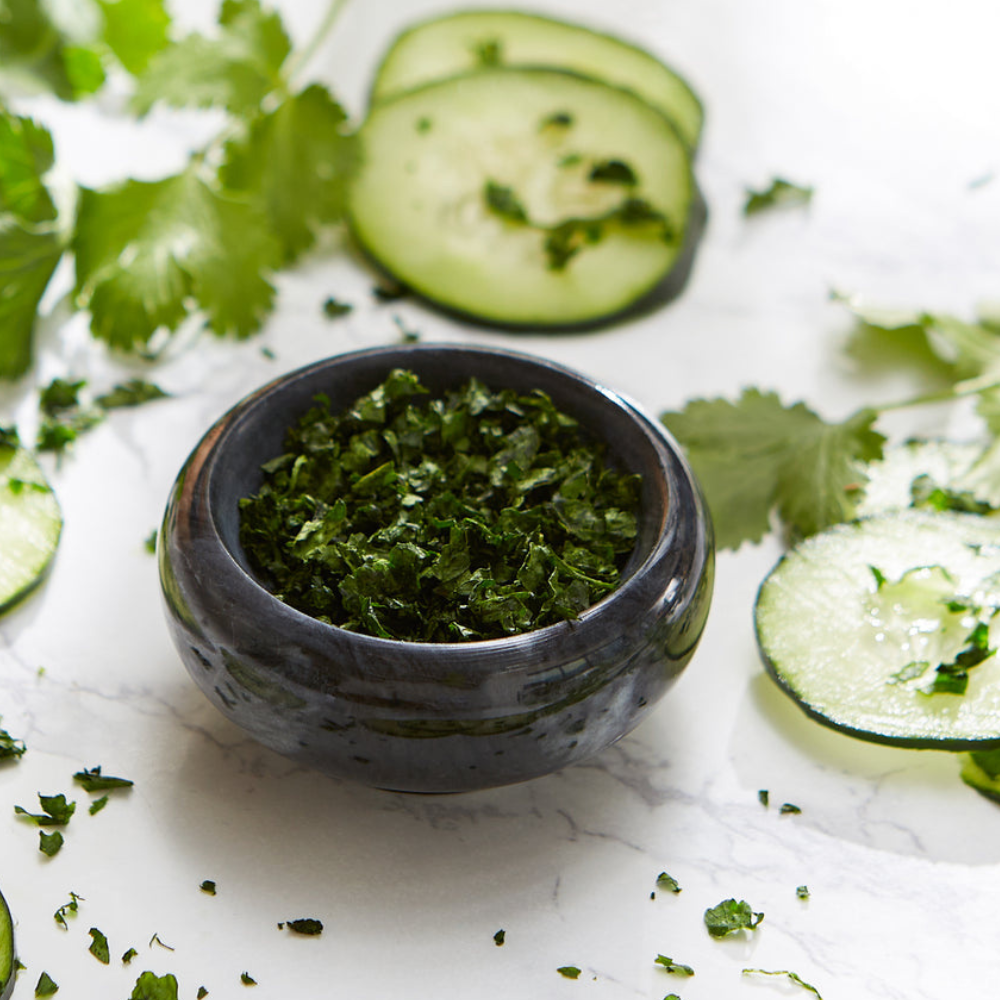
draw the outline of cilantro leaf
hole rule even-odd
[[[56,208],[42,179],[54,164],[54,151],[51,133],[30,118],[11,114],[0,108],[0,213],[8,212],[27,222],[39,223],[56,218]]]
[[[131,946],[121,957],[121,962],[126,965],[130,964],[133,959],[138,956],[138,950]]]
[[[263,273],[278,264],[278,249],[262,215],[249,205],[226,196],[205,183],[195,166],[180,174],[155,182],[130,181],[106,191],[82,189],[74,247],[76,258],[76,293],[79,303],[91,309],[93,334],[124,351],[146,344],[160,326],[173,331],[188,314],[190,297],[205,312],[208,326],[219,335],[233,333],[242,338],[254,333],[273,304],[274,289]]]
[[[69,901],[58,908],[53,915],[55,922],[65,930],[68,930],[68,924],[65,916],[69,913],[76,914],[79,909],[79,902],[83,901],[83,897],[71,891]]]
[[[40,0],[0,0],[0,89],[9,84],[23,88],[48,90],[61,99],[71,101],[95,92],[103,85],[105,77],[99,54],[91,48],[76,44],[55,20],[49,5]]]
[[[150,971],[144,971],[137,979],[130,1000],[178,1000],[178,984],[174,975],[169,974],[159,977]]]
[[[497,930],[493,936],[494,942],[497,947],[503,946],[505,942],[505,930],[501,928],[502,929]]]
[[[320,920],[313,918],[299,918],[289,921],[285,921],[283,925],[295,933],[306,936],[317,936],[321,934],[323,930],[323,925]]]
[[[822,1000],[820,993],[815,987],[805,981],[798,975],[792,971],[784,970],[767,970],[755,968],[746,968],[741,971],[745,975],[785,976],[792,982],[815,995],[820,1000]]]
[[[579,967],[571,966],[564,966],[558,968],[556,971],[565,978],[572,979],[578,979],[582,971]]]
[[[88,811],[90,815],[95,815],[104,809],[107,805],[110,797],[106,794],[94,800],[90,805]]]
[[[152,55],[145,70],[139,77],[133,104],[137,113],[144,116],[159,100],[173,107],[222,107],[237,115],[246,115],[256,110],[265,96],[283,84],[280,71],[292,45],[276,12],[262,10],[259,0],[224,0],[219,17],[220,32],[213,39],[194,33]]]
[[[20,806],[15,805],[14,813],[39,826],[58,826],[67,824],[75,811],[76,802],[67,802],[64,794],[60,794],[48,796],[39,793],[38,796],[43,813],[39,814],[32,814]]]
[[[104,19],[103,40],[124,68],[130,73],[137,76],[146,69],[152,56],[167,47],[169,40],[168,33],[170,17],[164,6],[164,0],[98,0]]]
[[[217,895],[217,883],[213,880],[205,880],[199,886],[200,890],[208,895],[214,896]]]
[[[337,222],[342,218],[346,204],[347,183],[356,163],[356,139],[342,133],[347,115],[323,86],[313,85],[280,103],[276,109],[254,120],[245,139],[227,144],[220,179],[231,190],[250,193],[263,207],[272,231],[280,242],[286,263],[292,261],[315,242],[317,227]]]
[[[713,937],[720,938],[740,930],[754,930],[764,918],[764,913],[754,913],[746,901],[730,898],[705,911],[704,920],[709,933]]]
[[[828,424],[802,403],[784,407],[776,394],[747,388],[735,404],[722,399],[691,401],[683,411],[663,413],[660,419],[685,449],[705,492],[721,548],[738,548],[743,541],[759,541],[770,528],[770,516],[776,509],[792,533],[806,536],[851,517],[855,492],[864,481],[863,463],[881,457],[884,437],[872,429],[878,411],[863,408],[839,424]]]
[[[677,880],[664,871],[659,874],[656,880],[656,887],[667,890],[675,894],[679,894],[682,890]]]
[[[242,984],[246,986],[253,986],[257,985],[257,981],[247,972],[245,971],[241,973],[240,979]]]
[[[48,857],[52,857],[60,851],[64,843],[64,838],[61,832],[57,830],[50,833],[40,829],[39,834],[39,851]]]
[[[23,741],[14,737],[4,729],[0,728],[0,760],[20,758],[26,751],[27,747]]]
[[[95,404],[106,410],[120,408],[131,408],[153,400],[167,398],[169,394],[153,383],[140,379],[130,379],[113,387],[109,392],[99,395],[95,399]]]
[[[803,186],[775,176],[768,188],[758,191],[746,188],[746,198],[743,208],[743,214],[749,216],[765,210],[777,207],[808,204],[811,200],[815,190],[811,187]]]
[[[0,378],[16,378],[25,373],[30,365],[32,354],[32,337],[39,304],[51,277],[62,255],[64,247],[58,234],[27,228],[12,216],[0,213],[0,286],[3,290],[0,300],[0,364]]]
[[[110,961],[109,945],[106,936],[98,928],[92,927],[88,932],[92,940],[88,950],[99,961],[103,964],[107,965]]]
[[[81,770],[73,775],[74,780],[81,784],[86,791],[90,792],[132,787],[134,782],[128,779],[103,775],[101,766],[99,765],[94,768]]]

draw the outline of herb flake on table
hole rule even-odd
[[[62,833],[57,830],[50,832],[39,830],[39,851],[48,857],[53,857],[61,850],[64,845],[64,837]]]
[[[738,901],[733,897],[705,910],[704,921],[709,934],[715,938],[722,938],[729,934],[743,930],[754,930],[764,918],[764,913],[753,911],[749,903],[743,900]]]
[[[810,891],[806,885],[800,885],[796,887],[796,895],[798,899],[805,900],[809,899],[811,894]]]
[[[257,982],[248,972],[245,971],[241,973],[240,980],[243,985],[248,986],[254,986],[258,985]]]
[[[92,792],[116,789],[131,788],[134,784],[133,780],[103,774],[101,764],[92,768],[82,770],[73,774],[73,779],[87,791]]]
[[[122,964],[127,965],[138,955],[137,948],[131,947],[122,955],[121,960]]]
[[[21,740],[12,736],[9,732],[4,729],[0,728],[0,761],[7,760],[17,759],[24,755],[27,749],[26,744]]]
[[[106,965],[110,963],[110,955],[109,946],[107,938],[102,931],[93,926],[88,932],[92,940],[88,950],[100,962]]]
[[[205,880],[201,882],[199,887],[202,892],[208,895],[213,896],[217,895],[217,883],[213,880]]]
[[[654,963],[661,967],[668,973],[680,976],[687,977],[694,976],[694,971],[691,966],[675,962],[672,958],[659,954],[654,960]]]
[[[493,936],[494,944],[499,947],[504,945],[505,941],[505,930],[501,928],[502,929],[497,930]]]
[[[58,991],[59,987],[46,971],[43,970],[35,987],[34,993],[35,997],[47,997],[52,996]]]
[[[178,984],[175,976],[169,973],[161,977],[157,976],[152,971],[143,971],[137,979],[132,993],[129,1000],[178,1000]]]
[[[743,975],[783,976],[804,989],[813,994],[820,1000],[822,1000],[820,993],[814,986],[806,982],[797,973],[787,970],[768,970],[753,968],[744,968],[742,971]]]
[[[90,815],[95,815],[104,809],[107,805],[109,801],[109,795],[106,794],[92,801],[88,809]]]
[[[746,189],[746,197],[743,208],[743,214],[749,216],[771,208],[808,205],[814,194],[814,187],[801,185],[780,177],[775,177],[767,188],[760,190]]]
[[[677,880],[664,871],[657,876],[656,883],[657,888],[669,891],[674,894],[679,894],[682,889]]]
[[[573,618],[614,588],[635,540],[639,477],[620,473],[604,461],[604,450],[544,394],[493,390],[473,379],[435,399],[411,371],[396,370],[379,386],[336,415],[322,396],[287,434],[284,453],[264,465],[264,482],[257,495],[240,501],[240,539],[254,570],[278,598],[319,620],[376,636],[424,642],[499,638]]]
[[[79,909],[79,902],[84,901],[83,897],[71,891],[69,901],[58,908],[53,915],[55,922],[65,930],[68,930],[68,924],[66,918],[67,914],[76,914]]]
[[[802,810],[801,807],[789,802],[784,802],[779,808],[779,815],[801,814]]]
[[[565,978],[576,980],[580,975],[582,970],[579,967],[573,966],[558,967],[556,971]]]
[[[300,918],[279,923],[279,929],[286,927],[291,931],[297,934],[305,936],[317,936],[321,934],[323,930],[323,925],[320,920],[313,918]]]
[[[38,793],[39,800],[43,813],[35,814],[29,812],[21,806],[15,805],[14,810],[16,815],[39,826],[59,826],[68,824],[75,811],[76,801],[67,801],[66,796],[61,793],[54,795],[45,795]]]

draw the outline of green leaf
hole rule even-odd
[[[658,889],[664,889],[678,895],[682,891],[678,881],[666,872],[661,872],[656,879],[656,885]]]
[[[0,214],[9,212],[25,222],[38,223],[55,219],[56,209],[42,178],[51,168],[54,162],[54,151],[52,137],[48,130],[34,122],[31,118],[10,114],[0,106]]]
[[[16,759],[22,756],[26,751],[26,746],[23,741],[14,737],[4,729],[0,728],[0,760],[9,759]]]
[[[131,379],[123,383],[116,385],[107,393],[99,395],[95,398],[95,404],[105,410],[134,407],[154,400],[166,398],[170,395],[154,383],[139,379]]]
[[[0,287],[3,291],[0,298],[0,378],[11,379],[23,375],[30,366],[32,358],[32,340],[39,304],[63,252],[63,244],[56,234],[27,228],[11,216],[0,214]]]
[[[72,776],[86,791],[90,792],[132,787],[134,782],[128,779],[104,775],[100,765],[93,768],[80,771]]]
[[[565,978],[577,980],[581,973],[581,969],[579,967],[571,966],[564,966],[558,968],[556,971]]]
[[[65,930],[68,930],[68,924],[66,920],[67,913],[76,914],[79,909],[79,902],[83,901],[83,897],[71,891],[69,901],[58,908],[53,915],[55,922]]]
[[[277,12],[262,11],[258,0],[224,0],[220,17],[220,30],[217,37],[210,38],[194,33],[154,54],[139,79],[133,101],[134,109],[143,116],[159,101],[175,107],[222,107],[237,115],[247,115],[257,110],[266,95],[283,85],[280,70],[291,49],[291,44]]]
[[[58,991],[59,987],[57,983],[51,978],[47,972],[43,971],[40,976],[35,988],[34,997],[48,997],[53,995]]]
[[[742,970],[743,975],[784,976],[807,991],[813,993],[819,1000],[823,1000],[820,994],[816,988],[802,979],[799,975],[794,972],[786,970],[767,970],[755,968],[746,968]]]
[[[273,304],[274,289],[264,274],[279,263],[278,249],[262,215],[249,205],[218,192],[199,177],[196,167],[158,182],[130,181],[106,191],[82,190],[74,246],[76,258],[76,294],[80,304],[91,309],[93,334],[117,348],[127,350],[146,345],[160,326],[172,331],[189,315],[189,297],[206,314],[207,324],[215,333],[245,337],[256,331]]]
[[[137,979],[130,1000],[178,1000],[178,984],[174,975],[169,974],[159,977],[150,971],[144,971]]]
[[[320,920],[313,918],[300,918],[284,922],[284,926],[293,932],[305,936],[317,936],[321,934],[323,930],[323,925]]]
[[[99,54],[91,48],[75,43],[50,14],[49,6],[41,0],[0,0],[0,89],[9,84],[22,89],[50,91],[63,100],[71,101],[95,92],[104,83],[104,73]]]
[[[695,973],[691,966],[675,962],[672,958],[660,954],[654,959],[654,963],[664,968],[666,972],[676,975],[687,977],[693,976]]]
[[[144,72],[151,58],[169,45],[168,31],[171,19],[164,6],[164,0],[98,0],[104,16],[103,40],[128,72],[137,76]]]
[[[88,932],[92,940],[88,950],[100,962],[107,965],[110,961],[110,956],[108,942],[106,937],[97,927],[92,927]]]
[[[318,227],[341,221],[346,206],[347,186],[357,160],[357,139],[344,134],[345,113],[323,86],[313,85],[284,101],[273,111],[256,119],[244,139],[227,144],[220,179],[231,190],[247,193],[263,207],[272,231],[281,244],[285,261],[290,262],[315,243]]]
[[[61,794],[49,796],[39,793],[38,796],[43,813],[34,815],[16,804],[14,810],[17,815],[39,826],[56,826],[68,824],[75,810],[76,802],[67,802],[65,795]]]
[[[778,207],[802,205],[808,204],[811,200],[814,192],[813,188],[797,184],[776,176],[772,181],[768,188],[758,191],[746,188],[746,198],[743,209],[744,215],[749,216],[765,210]]]
[[[730,898],[705,911],[704,920],[709,933],[713,937],[720,938],[740,930],[754,930],[764,918],[764,913],[754,913],[746,901]]]
[[[786,408],[775,394],[747,388],[735,404],[722,399],[691,401],[683,411],[663,414],[661,420],[684,447],[705,492],[720,548],[738,548],[743,541],[759,541],[770,528],[770,516],[776,509],[788,528],[796,535],[806,536],[851,517],[857,492],[866,479],[862,464],[881,457],[884,437],[871,429],[878,412],[863,408],[839,424],[828,424],[801,403]]]
[[[39,832],[39,851],[49,857],[52,857],[60,851],[64,843],[64,838],[61,832],[57,830],[50,833],[43,830]]]

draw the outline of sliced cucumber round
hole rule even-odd
[[[635,303],[664,279],[681,256],[694,192],[688,152],[668,119],[633,93],[578,75],[552,69],[483,70],[431,84],[375,106],[360,131],[364,159],[352,185],[348,215],[359,243],[397,280],[432,301],[473,318],[504,325],[576,326],[607,318]]]
[[[894,745],[955,751],[1000,746],[1000,659],[992,653],[1000,639],[1000,521],[972,514],[907,510],[835,526],[802,542],[785,555],[760,587],[755,612],[757,636],[769,673],[806,713],[829,726],[861,738]],[[980,659],[967,670],[965,693],[945,693],[940,667]],[[977,622],[984,622],[978,656],[959,656],[969,648]]]
[[[372,91],[372,102],[379,101],[430,82],[491,64],[509,67],[548,66],[576,71],[633,91],[662,110],[673,122],[690,149],[697,147],[703,122],[703,110],[700,101],[682,77],[646,51],[620,39],[579,26],[528,13],[505,11],[466,11],[423,22],[402,33],[391,46],[377,72]]]
[[[37,462],[27,449],[11,443],[0,443],[0,613],[17,602],[39,583],[49,566],[57,548],[62,526],[60,509],[54,494]]]
[[[15,960],[12,916],[2,893],[0,893],[0,1000],[6,1000],[12,995],[15,977]]]

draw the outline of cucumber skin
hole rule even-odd
[[[791,685],[769,652],[761,636],[760,619],[761,597],[772,578],[795,553],[794,548],[782,556],[759,587],[755,604],[755,633],[759,652],[767,674],[806,716],[826,727],[862,741],[901,748],[956,752],[1000,750],[1000,730],[995,735],[970,738],[958,737],[936,737],[882,733],[851,724],[832,717],[815,707]],[[895,516],[929,519],[959,519],[980,517],[973,514],[923,513],[910,510],[899,513]],[[881,520],[884,516],[874,516],[836,525],[821,534],[827,534],[838,531],[855,529],[869,521]],[[931,697],[945,698],[965,696],[936,695]]]
[[[478,11],[463,10],[448,14],[431,16],[406,28],[393,40],[376,70],[369,93],[369,104],[392,98],[415,87],[386,84],[385,79],[395,71],[393,64],[412,39],[429,29],[459,22],[472,23],[499,35],[496,22],[509,21],[528,27],[534,24],[545,30],[566,29],[568,35],[578,33],[609,43],[609,48],[620,48],[623,52],[664,72],[683,95],[688,106],[679,116],[687,120],[673,123],[692,152],[697,149],[704,124],[704,107],[698,95],[683,76],[644,48],[619,36],[583,25],[527,11],[495,9]],[[672,109],[648,92],[642,93],[625,79],[613,79],[609,77],[606,82],[635,92],[649,103],[657,107],[673,121]],[[553,56],[551,66],[600,77],[602,74],[590,74],[580,66],[562,62],[558,56]],[[432,75],[423,75],[416,86],[431,81]],[[529,64],[516,62],[508,65],[523,66]]]
[[[492,314],[459,305],[396,272],[371,245],[358,221],[352,198],[348,199],[347,219],[351,235],[357,247],[377,269],[449,315],[485,326],[516,332],[542,329],[554,332],[573,332],[590,330],[635,315],[640,315],[676,298],[683,290],[692,270],[696,249],[705,228],[708,215],[707,205],[695,181],[689,156],[686,161],[683,181],[688,198],[682,238],[678,250],[659,276],[633,295],[612,308],[587,315],[561,319],[539,316],[519,318]],[[459,83],[489,74],[552,77],[574,80],[624,95],[641,105],[683,145],[672,122],[658,109],[654,108],[632,92],[568,70],[545,67],[481,70],[431,82],[388,99],[372,110],[375,114],[400,102],[418,98],[438,87]]]
[[[7,958],[8,968],[0,967],[0,1000],[8,1000],[13,992],[16,978],[15,969],[15,963],[16,955],[14,945],[13,920],[8,906],[1,892],[0,895],[0,938],[6,937],[9,943],[10,954]]]

